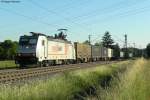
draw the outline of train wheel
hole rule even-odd
[[[44,61],[44,67],[48,67],[49,65],[48,61]]]
[[[22,69],[26,67],[24,64],[19,64],[19,68]]]
[[[41,67],[43,67],[43,63],[42,62],[38,62],[38,66]]]

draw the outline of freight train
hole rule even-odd
[[[16,63],[20,65],[20,67],[28,65],[35,64],[41,66],[47,66],[59,64],[79,63],[89,62],[94,61],[110,59],[113,57],[113,50],[109,48],[106,48],[101,46],[97,46],[80,43],[76,42],[72,42],[65,39],[53,38],[55,37],[45,35],[45,34],[31,32],[31,35],[28,35],[20,36],[18,52],[15,59]]]

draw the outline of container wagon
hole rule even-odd
[[[91,53],[92,57],[92,61],[99,61],[102,57],[101,51],[102,49],[101,48],[103,47],[99,46],[92,45],[92,50],[91,48],[92,52],[92,55]]]
[[[76,60],[77,64],[79,62],[84,63],[82,62],[87,62],[91,61],[91,45],[89,45],[81,43],[75,42],[74,44],[75,48]]]
[[[101,60],[110,60],[113,56],[113,49],[108,48],[104,47],[101,47]]]

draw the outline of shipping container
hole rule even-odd
[[[112,58],[113,56],[113,49],[108,48],[107,51],[108,49],[108,58]]]
[[[76,61],[79,62],[87,62],[91,60],[91,46],[90,45],[76,42],[74,43],[76,55]]]
[[[124,52],[122,51],[120,51],[120,58],[124,58]]]
[[[100,53],[101,51],[99,50],[101,50],[100,47],[101,46],[96,46],[92,45],[92,58],[100,58],[101,57]]]

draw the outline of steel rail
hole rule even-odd
[[[26,69],[22,69],[14,70],[10,71],[12,70],[1,72],[0,73],[0,83],[4,84],[7,83],[13,83],[19,80],[22,80],[34,77],[36,77],[49,74],[53,73],[57,73],[66,71],[79,69],[83,68],[87,68],[94,67],[99,65],[106,64],[114,63],[114,61],[112,62],[101,62],[87,63],[75,64],[63,65],[59,66],[45,67],[36,68]]]

